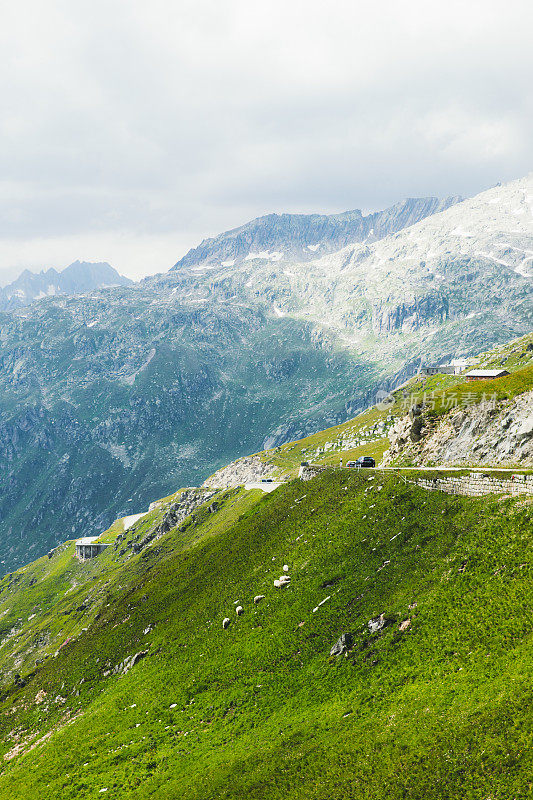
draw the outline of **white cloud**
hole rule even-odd
[[[272,0],[268,3],[204,0],[79,0],[22,0],[3,9],[0,144],[0,281],[26,258],[35,266],[92,258],[91,252],[131,274],[170,266],[196,240],[269,211],[334,211],[352,207],[378,208],[409,195],[470,193],[531,171],[529,143],[533,133],[530,84],[533,62],[530,36],[533,14],[530,2],[385,0],[373,4],[341,0],[329,5],[317,0]]]

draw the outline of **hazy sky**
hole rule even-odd
[[[269,211],[332,211],[382,208],[407,196],[469,194],[532,171],[533,128],[533,8],[530,0],[437,0],[267,0],[20,0],[2,6],[0,21],[1,72],[0,161],[0,285],[24,268],[63,267],[74,260],[106,260],[131,277],[165,270],[199,240]]]

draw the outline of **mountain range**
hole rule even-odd
[[[241,455],[296,439],[348,419],[372,403],[379,389],[389,390],[417,371],[421,364],[467,356],[530,331],[533,320],[531,281],[533,177],[529,177],[463,201],[408,201],[372,223],[356,212],[356,232],[346,245],[346,220],[333,226],[332,253],[308,250],[316,221],[298,219],[298,243],[294,245],[291,224],[282,236],[275,216],[253,222],[236,252],[234,234],[221,235],[219,243],[191,253],[169,272],[134,284],[45,299],[0,315],[0,560],[8,571],[71,536],[90,535],[105,528],[111,519],[147,505],[155,497],[165,496],[176,486],[199,485],[210,473]],[[372,225],[384,238],[365,242]]]
[[[328,253],[334,252],[349,244],[363,241],[371,243],[390,235],[431,215],[445,210],[462,199],[458,195],[441,199],[434,197],[406,199],[385,210],[365,215],[359,209],[332,215],[312,214],[271,214],[260,217],[244,225],[203,241],[198,247],[191,249],[171,270],[202,265],[230,266],[259,259],[274,262],[287,260],[308,261]]]
[[[89,292],[96,289],[107,287],[130,285],[134,282],[120,274],[106,262],[85,262],[75,261],[60,272],[53,268],[35,274],[26,268],[16,280],[4,287],[0,287],[0,311],[8,311],[28,305],[35,301],[46,297],[60,295],[74,295]]]

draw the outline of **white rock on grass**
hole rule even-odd
[[[236,613],[238,616],[242,615],[244,610],[242,606],[240,605],[236,607]]]
[[[230,618],[225,617],[222,623],[222,626],[224,630],[227,629],[230,623]]]
[[[256,595],[253,600],[254,604],[258,604],[261,600],[265,598],[265,595]]]

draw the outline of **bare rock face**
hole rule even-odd
[[[115,269],[105,262],[93,263],[76,261],[60,272],[52,268],[37,274],[26,270],[14,281],[5,287],[0,289],[0,311],[8,311],[30,305],[34,301],[46,296],[67,295],[75,295],[103,287],[132,285],[133,281],[119,274]]]
[[[217,489],[243,485],[247,483],[257,482],[266,477],[272,476],[275,471],[272,466],[261,461],[260,456],[251,456],[242,458],[235,462],[223,468],[206,480],[203,486]]]
[[[453,409],[433,425],[427,424],[421,430],[419,439],[413,441],[412,426],[420,416],[412,420],[407,415],[396,422],[388,434],[392,445],[383,460],[384,466],[411,462],[423,465],[480,465],[487,464],[533,466],[533,390],[509,400],[503,401],[495,405],[481,404]]]
[[[148,534],[138,541],[126,543],[126,547],[120,551],[119,555],[123,555],[129,547],[136,553],[140,553],[144,548],[181,523],[195,510],[202,505],[210,501],[216,492],[201,488],[190,488],[182,491],[178,500],[170,505],[161,522],[158,526],[151,529]],[[118,537],[115,543],[115,549],[117,549],[122,539]]]

